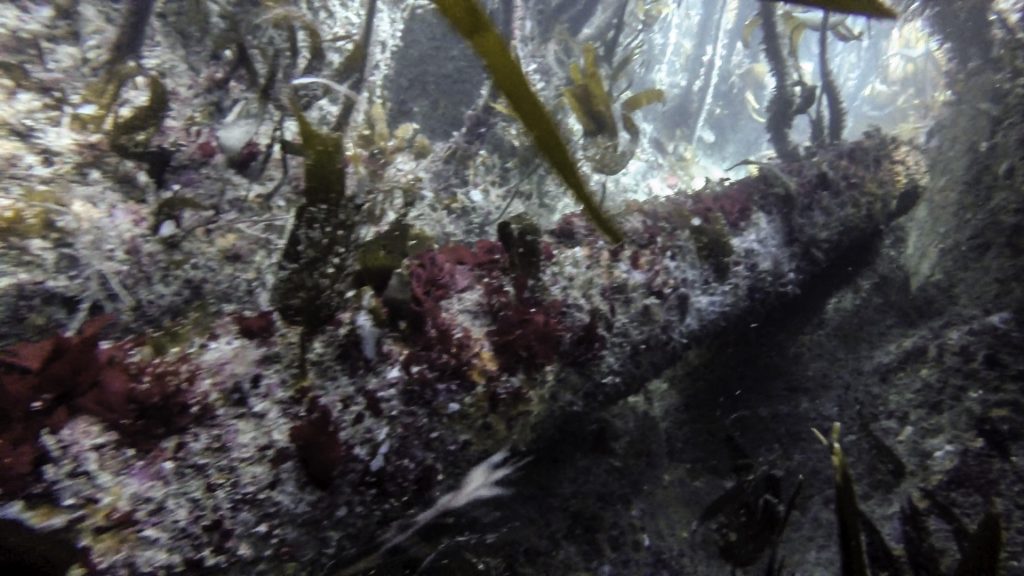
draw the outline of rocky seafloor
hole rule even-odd
[[[829,455],[810,431],[839,422],[862,508],[902,574],[953,573],[980,518],[993,509],[1000,521],[1002,574],[1021,569],[1022,322],[1024,74],[1018,20],[988,20],[992,45],[982,54],[955,51],[967,41],[947,30],[952,98],[922,149],[875,130],[792,163],[761,165],[758,175],[650,199],[619,198],[615,213],[628,241],[612,247],[581,214],[564,210],[568,196],[553,176],[541,176],[534,220],[512,220],[510,237],[490,224],[505,201],[506,161],[527,145],[512,120],[498,118],[480,145],[474,116],[461,112],[489,89],[471,53],[437,31],[444,24],[428,11],[382,2],[367,75],[368,93],[398,92],[389,110],[364,104],[346,150],[361,226],[327,321],[312,337],[279,314],[281,259],[304,184],[302,161],[284,152],[299,132],[284,97],[265,102],[302,68],[343,69],[364,12],[344,1],[306,6],[306,18],[246,14],[247,3],[158,3],[138,63],[106,115],[98,92],[124,13],[119,4],[11,2],[0,8],[4,73],[0,106],[0,255],[0,465],[0,563],[29,573],[209,574],[696,574],[763,573],[774,548],[796,574],[835,573],[838,553]],[[406,71],[437,43],[453,50],[448,97],[417,109]],[[458,507],[451,497],[489,456],[508,450],[513,464],[494,475],[506,493]],[[132,134],[131,148],[110,135],[154,104],[154,77],[168,94],[162,123]],[[322,87],[301,86],[308,116],[322,124],[343,100]],[[407,537],[404,532],[439,501],[452,508]],[[308,20],[323,38],[346,39],[317,56]],[[779,527],[779,509],[800,484],[791,517]],[[950,9],[941,4],[930,17],[940,32]],[[528,71],[541,93],[547,90],[539,63]],[[381,279],[373,257],[397,259]],[[399,238],[396,254],[368,250]]]

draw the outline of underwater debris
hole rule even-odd
[[[496,85],[508,100],[516,114],[530,133],[537,147],[570,189],[588,217],[610,242],[617,244],[622,242],[624,238],[617,225],[605,214],[589,191],[555,123],[531,88],[522,70],[507,48],[504,41],[487,14],[475,0],[431,0],[464,39],[469,42],[490,71]]]

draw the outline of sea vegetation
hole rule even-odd
[[[1001,517],[993,504],[986,511],[972,532],[955,512],[930,491],[924,490],[920,498],[909,497],[900,512],[904,550],[903,555],[915,574],[943,574],[941,556],[937,547],[933,544],[927,516],[932,514],[952,532],[960,558],[949,576],[998,576],[1003,543],[1003,531]],[[828,438],[816,430],[813,431],[830,452],[834,473],[835,505],[842,576],[867,576],[871,574],[902,574],[898,558],[879,530],[858,504],[853,480],[847,459],[840,444],[840,424],[834,423]],[[916,501],[923,501],[931,505],[926,512]]]
[[[125,442],[136,449],[149,450],[165,437],[178,433],[202,417],[204,403],[194,390],[198,375],[185,354],[176,351],[158,355],[158,347],[146,339],[131,340],[100,348],[100,332],[114,320],[108,315],[93,318],[84,324],[76,336],[57,335],[42,341],[20,343],[0,353],[0,463],[0,495],[4,499],[16,497],[32,486],[39,467],[46,461],[46,452],[38,441],[42,430],[58,431],[76,414],[91,414],[118,431]]]
[[[821,72],[822,96],[827,104],[828,116],[828,127],[827,134],[829,143],[836,144],[841,140],[845,122],[846,112],[840,94],[838,86],[834,79],[827,58],[827,43],[830,14],[826,10],[822,16],[819,49],[819,67]],[[812,118],[812,134],[811,139],[813,144],[820,145],[824,143],[825,137],[824,123],[821,103],[823,98],[819,98],[817,114]]]
[[[827,39],[830,34],[844,42],[858,39],[860,35],[845,25],[845,18],[830,18],[830,10],[879,18],[896,18],[896,12],[877,0],[811,1],[798,0],[790,3],[808,5],[823,9],[820,19],[786,9],[779,13],[774,2],[760,2],[757,15],[748,20],[744,27],[743,40],[748,46],[753,29],[760,25],[764,52],[775,84],[767,108],[766,128],[771,143],[779,159],[788,163],[802,158],[800,148],[792,142],[789,133],[796,118],[807,113],[811,120],[811,143],[815,146],[838,143],[842,137],[846,115],[838,87],[831,73],[827,57]],[[798,46],[804,32],[807,28],[817,28],[820,34],[819,51],[819,66],[821,73],[821,90],[803,79],[799,71]],[[783,32],[788,42],[788,51],[783,51]],[[811,112],[816,101],[818,105],[815,114]],[[827,109],[828,117],[826,122],[823,107]],[[790,73],[790,66],[794,67],[796,73]]]
[[[817,12],[796,11],[790,8],[785,8],[778,12],[778,20],[780,31],[787,40],[787,53],[793,62],[799,62],[799,45],[804,35],[809,29],[820,32],[825,31],[834,38],[842,42],[850,42],[860,40],[863,36],[863,31],[857,31],[850,27],[845,16],[837,15],[824,22]],[[748,19],[744,24],[741,38],[744,46],[750,48],[752,41],[753,33],[762,26],[762,18],[758,13]]]
[[[779,555],[780,545],[791,515],[802,489],[802,478],[798,479],[788,498],[783,497],[783,477],[775,472],[761,471],[738,482],[712,501],[700,514],[696,527],[708,527],[714,534],[720,557],[734,568],[744,568],[756,564],[767,550],[771,552],[767,566],[769,575],[783,574],[783,563]]]
[[[345,105],[330,131],[320,131],[306,118],[299,99],[292,99],[291,110],[299,124],[301,144],[289,148],[305,159],[305,186],[280,263],[280,273],[273,289],[273,304],[285,322],[300,328],[300,373],[305,374],[307,350],[312,338],[331,322],[343,306],[350,281],[370,287],[382,294],[400,263],[419,249],[409,246],[412,232],[400,219],[381,235],[360,245],[356,234],[366,217],[359,202],[346,189],[346,167],[343,138],[351,110]],[[532,89],[493,23],[476,2],[438,1],[434,2],[457,31],[472,44],[492,73],[494,81],[533,136],[535,143],[574,193],[595,225],[613,242],[621,242],[622,234],[589,192],[556,125]],[[356,144],[369,152],[363,161],[372,174],[375,164],[388,162],[390,138],[383,112],[380,102],[370,106],[370,126],[356,137]],[[356,91],[366,65],[365,49],[372,29],[373,1],[361,37],[342,66],[351,72]],[[622,105],[625,116],[660,96],[651,92],[636,94]],[[517,267],[536,267],[536,258],[522,253],[522,245],[512,253]],[[432,300],[425,293],[417,293],[417,266],[412,267],[410,296],[422,302]],[[445,339],[453,350],[458,350],[458,336],[436,326],[430,332]],[[427,326],[436,315],[430,307],[420,310],[418,325]],[[515,237],[525,239],[532,236],[522,230]],[[630,117],[627,123],[635,133],[635,124]]]
[[[776,18],[776,7],[773,3],[763,2],[758,6],[762,23],[764,52],[775,82],[775,86],[768,104],[766,126],[772,146],[780,160],[787,162],[799,160],[800,154],[797,148],[792,142],[789,135],[795,114],[796,102],[790,88],[789,79],[788,64],[782,52]]]
[[[831,11],[847,13],[879,18],[886,18],[893,19],[897,17],[897,13],[883,2],[880,0],[782,0],[788,3],[805,5]]]
[[[611,242],[617,244],[624,240],[620,229],[601,208],[597,200],[588,189],[554,120],[531,88],[523,71],[512,55],[497,28],[476,0],[432,0],[435,5],[465,40],[469,42],[490,72],[495,84],[506,98],[514,111],[533,138],[534,143],[572,192],[586,214]]]
[[[992,502],[973,530],[932,490],[924,488],[909,496],[899,510],[898,521],[902,550],[894,550],[870,517],[859,505],[849,460],[840,444],[840,426],[835,422],[827,437],[814,428],[815,435],[829,451],[833,470],[834,508],[840,565],[836,574],[843,576],[895,575],[907,574],[937,576],[995,576],[999,574],[1004,537],[1001,516]],[[786,566],[782,554],[784,531],[800,497],[804,478],[797,477],[793,491],[783,499],[783,477],[777,473],[762,470],[743,478],[712,501],[703,511],[696,526],[709,529],[714,536],[721,558],[734,568],[744,568],[756,565],[767,551],[771,551],[761,573],[767,576],[781,576],[792,573]],[[955,562],[946,562],[949,553],[934,542],[933,528],[952,539],[960,559]]]
[[[632,114],[646,106],[664,101],[664,92],[659,89],[647,89],[628,96],[620,103],[618,116],[614,111],[614,91],[615,83],[634,56],[627,54],[613,69],[606,84],[600,73],[596,48],[588,43],[583,48],[582,66],[574,61],[570,68],[571,85],[564,90],[564,97],[582,129],[585,143],[591,149],[588,158],[595,171],[607,175],[613,175],[622,171],[634,155],[640,131]],[[630,138],[624,147],[619,141],[619,124]]]
[[[293,112],[298,120],[305,163],[305,182],[301,203],[295,211],[294,222],[279,263],[279,273],[273,288],[274,305],[284,321],[301,329],[299,348],[300,374],[306,375],[305,358],[309,343],[336,315],[344,303],[345,276],[348,272],[357,221],[358,210],[351,197],[346,195],[345,163],[341,135],[320,132],[307,120],[297,103],[293,101]]]
[[[170,107],[167,89],[162,81],[156,75],[149,75],[147,79],[148,85],[148,100],[145,105],[137,109],[125,118],[117,118],[112,125],[109,138],[111,150],[123,158],[144,163],[147,167],[147,173],[160,189],[164,187],[164,175],[171,162],[172,152],[164,147],[152,147],[149,142],[160,128]]]

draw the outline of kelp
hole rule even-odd
[[[305,184],[302,203],[296,210],[292,227],[279,263],[280,273],[273,288],[272,297],[274,306],[286,323],[301,328],[300,343],[300,373],[305,375],[305,357],[309,342],[333,319],[344,303],[343,279],[348,269],[356,210],[346,198],[344,153],[341,134],[319,132],[305,116],[294,100],[291,105],[299,125],[305,168]]]
[[[819,64],[822,86],[822,97],[826,101],[829,115],[828,128],[828,134],[829,142],[833,144],[841,141],[845,123],[846,112],[843,104],[838,86],[833,77],[827,58],[827,32],[830,13],[826,10],[822,17],[822,30],[820,34],[819,53]]]
[[[150,145],[150,141],[159,130],[170,107],[169,95],[165,85],[157,76],[151,74],[148,78],[149,97],[148,102],[125,118],[115,120],[111,129],[109,142],[112,151],[124,158],[144,163],[147,168],[147,173],[153,180],[158,188],[163,188],[165,173],[171,162],[173,151],[163,146],[154,147]]]
[[[657,103],[663,103],[665,99],[664,92],[660,89],[648,89],[636,93],[625,99],[620,106],[624,128],[631,137],[635,139],[640,135],[635,121],[632,117],[633,113],[641,108]]]
[[[804,5],[832,11],[884,19],[895,19],[898,15],[895,11],[880,0],[781,0],[786,3]]]
[[[762,21],[763,35],[762,39],[765,55],[770,67],[775,84],[768,106],[766,125],[770,140],[777,155],[784,163],[799,160],[801,154],[790,139],[789,132],[793,122],[794,99],[788,85],[789,79],[788,69],[785,57],[782,52],[776,20],[776,12],[774,3],[763,2],[760,6],[760,16]]]
[[[789,9],[782,9],[779,15],[781,31],[787,40],[788,54],[795,63],[800,61],[799,46],[805,33],[808,29],[828,33],[838,40],[845,43],[861,39],[864,31],[856,31],[847,24],[845,16],[824,19],[814,12],[796,11]],[[760,27],[762,20],[760,14],[755,14],[745,22],[741,36],[741,41],[745,47],[750,47],[754,31]]]
[[[284,27],[288,36],[293,67],[297,62],[299,53],[297,29],[301,28],[307,36],[309,44],[309,57],[301,72],[303,76],[319,73],[326,59],[326,53],[323,47],[322,36],[316,24],[305,14],[295,7],[282,7],[271,10],[262,19],[271,25]]]
[[[102,73],[99,78],[86,86],[82,96],[83,103],[94,106],[89,112],[76,112],[73,118],[76,127],[97,130],[102,126],[116,103],[125,84],[130,80],[140,74],[141,70],[137,62],[145,40],[145,35],[155,2],[154,0],[139,0],[125,4],[125,11],[117,35],[103,64]]]
[[[618,135],[617,126],[612,108],[612,99],[601,78],[597,64],[596,51],[592,44],[586,44],[583,50],[583,67],[574,61],[570,66],[570,77],[573,83],[563,91],[567,101],[583,130],[584,137],[592,137],[603,136],[614,140]]]
[[[720,557],[734,569],[754,566],[766,552],[770,552],[768,574],[783,574],[778,556],[778,548],[802,486],[802,479],[798,479],[795,488],[784,504],[782,485],[784,479],[778,473],[762,470],[740,480],[717,497],[703,510],[696,523],[696,527],[707,527],[714,534]]]
[[[508,49],[503,38],[480,5],[475,0],[432,0],[434,4],[463,38],[470,43],[490,72],[496,85],[507,99],[518,117],[530,133],[537,147],[570,189],[586,214],[610,241],[617,244],[623,242],[623,235],[611,218],[601,210],[599,204],[589,191],[554,121],[530,86],[525,74]]]
[[[835,498],[835,512],[838,524],[838,532],[840,548],[841,568],[840,572],[842,576],[869,576],[861,527],[861,514],[856,497],[853,482],[846,459],[839,442],[841,426],[837,422],[832,425],[830,437],[826,438],[816,430],[813,430],[819,439],[830,451],[834,474]]]
[[[339,77],[342,82],[352,80],[351,91],[356,94],[360,94],[366,75],[366,68],[368,61],[368,52],[377,10],[377,0],[368,0],[367,10],[360,36],[355,42],[348,55],[342,62]],[[342,105],[341,110],[333,125],[334,130],[343,132],[347,130],[357,102],[353,99],[346,98]]]
[[[356,269],[353,282],[356,287],[368,286],[381,295],[387,287],[395,271],[399,269],[405,259],[434,247],[434,242],[428,235],[414,228],[401,219],[393,222],[386,230],[359,245],[356,256]]]
[[[954,572],[954,576],[997,576],[999,572],[999,562],[1003,545],[1003,534],[1002,525],[998,512],[994,509],[989,509],[982,518],[972,534],[962,555],[961,560]]]
[[[101,77],[87,85],[83,91],[81,99],[84,105],[74,112],[71,125],[77,129],[92,130],[99,130],[104,124],[117,102],[126,83],[142,73],[140,67],[135,62],[128,62],[111,69]]]
[[[156,0],[135,0],[124,4],[124,16],[119,27],[118,34],[113,44],[105,67],[109,69],[119,66],[129,60],[138,59],[145,40],[145,35],[153,10]]]
[[[506,220],[499,221],[497,228],[497,236],[508,257],[509,267],[513,274],[526,279],[532,279],[539,275],[543,258],[543,251],[540,243],[542,234],[540,228],[525,214],[518,214]]]
[[[126,118],[115,120],[110,135],[111,150],[124,157],[130,157],[147,145],[154,132],[159,129],[169,108],[169,98],[167,90],[162,81],[156,76],[148,77],[149,98],[147,104],[139,108]]]

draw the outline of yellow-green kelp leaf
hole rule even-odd
[[[630,114],[642,108],[655,103],[660,103],[664,102],[664,94],[663,90],[654,88],[641,91],[634,94],[624,100],[621,106],[622,112]]]
[[[464,39],[469,42],[490,72],[496,85],[504,95],[523,124],[531,134],[536,145],[573,193],[587,215],[609,240],[616,244],[622,242],[623,235],[610,217],[603,212],[598,203],[589,192],[555,123],[531,88],[521,68],[511,54],[499,32],[476,0],[432,0],[435,5]]]
[[[899,16],[893,9],[880,0],[781,0],[787,3],[816,7],[836,12],[861,15],[870,17],[886,19],[894,19]]]
[[[829,439],[816,430],[812,429],[821,442],[830,450],[834,474],[835,502],[835,511],[838,523],[841,567],[841,576],[869,576],[862,535],[861,526],[861,512],[857,502],[853,482],[846,459],[839,442],[840,434],[840,424],[834,422]]]
[[[659,89],[648,89],[632,95],[625,100],[621,106],[623,127],[634,141],[639,137],[639,128],[632,116],[632,113],[639,109],[654,103],[664,102],[664,92]]]

